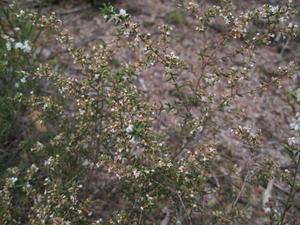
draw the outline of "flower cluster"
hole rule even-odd
[[[7,51],[11,51],[12,49],[13,48],[17,50],[18,49],[22,50],[24,52],[29,53],[31,50],[32,49],[30,45],[29,46],[29,42],[30,41],[26,40],[23,42],[17,42],[12,38],[6,35],[2,35],[2,37],[5,41],[6,39],[6,43],[5,43]]]
[[[112,6],[113,5],[106,6],[106,5],[101,9],[105,20],[113,23],[118,24],[123,21],[129,17],[129,14],[127,14],[126,10],[122,9],[118,9]]]

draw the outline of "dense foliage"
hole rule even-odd
[[[35,9],[24,9],[18,3],[1,4],[0,54],[0,169],[1,173],[0,208],[0,220],[2,224],[207,224],[255,224],[258,216],[264,224],[296,224],[299,211],[298,195],[300,158],[297,143],[300,126],[299,112],[291,124],[291,136],[284,147],[291,167],[281,169],[273,158],[256,158],[260,146],[260,131],[238,125],[243,110],[230,110],[238,97],[250,98],[270,87],[277,87],[300,71],[292,60],[287,66],[276,69],[274,78],[254,85],[251,81],[251,72],[256,65],[257,48],[274,44],[275,34],[280,33],[283,39],[297,36],[298,26],[292,20],[299,14],[290,0],[279,6],[265,5],[237,14],[230,0],[224,0],[218,5],[181,1],[177,1],[180,9],[169,12],[167,16],[171,23],[184,24],[189,17],[193,22],[193,27],[206,42],[204,46],[195,46],[196,65],[190,63],[170,48],[173,26],[164,24],[159,27],[159,38],[144,33],[137,22],[124,10],[105,4],[101,10],[104,19],[116,27],[115,37],[113,41],[94,46],[92,53],[75,47],[71,35],[61,29],[60,22],[53,13],[45,16]],[[161,69],[164,82],[169,84],[172,97],[149,103],[144,93],[136,87],[136,82],[142,73],[154,67]],[[250,157],[243,169],[236,164],[226,164],[219,145],[220,133],[223,126],[219,118],[226,120],[226,126],[237,140],[242,143]],[[72,76],[62,71],[56,71],[54,62],[42,63],[43,47],[50,41],[55,40],[80,67],[80,76]],[[97,184],[108,204],[105,215],[95,210],[96,202],[91,190],[96,184],[93,179],[101,180]],[[285,193],[277,199],[270,198],[274,182],[280,182],[286,185]],[[299,102],[297,86],[283,96],[295,108]],[[209,31],[216,21],[221,25],[215,43],[210,41]],[[254,193],[261,184],[266,186],[261,200],[253,197]],[[256,33],[251,32],[250,28],[259,21],[261,25]],[[163,115],[176,122],[168,125],[162,120]],[[133,53],[131,58],[121,58],[122,51]],[[229,53],[220,51],[225,45],[233,45]],[[118,57],[123,60],[116,65],[112,61]],[[239,66],[227,59],[238,59]],[[226,171],[227,177],[219,176],[222,170]]]

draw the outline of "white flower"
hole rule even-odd
[[[133,131],[133,125],[130,124],[126,129],[126,133],[127,131],[128,133]]]
[[[17,181],[19,179],[16,177],[10,177],[12,178],[8,178],[7,177],[6,182],[9,187],[13,187]]]
[[[31,45],[30,47],[29,42],[27,39],[24,43],[23,47],[23,51],[28,52],[32,51],[31,50]]]
[[[13,178],[9,178],[9,182],[10,180],[13,184],[14,183],[19,179],[15,177],[11,177]]]
[[[44,146],[41,142],[37,141],[36,146],[37,148],[42,149]]]
[[[270,9],[272,13],[276,13],[279,9],[279,8],[278,4],[277,6],[271,6]]]
[[[24,43],[20,42],[15,43],[15,47],[16,49],[20,49],[25,52],[27,52],[27,53],[31,51],[31,45],[30,47],[29,42],[27,39]]]
[[[25,11],[24,10],[20,10],[19,12],[20,13],[15,16],[18,18],[19,18],[25,14]]]
[[[22,83],[25,83],[26,82],[26,78],[24,77],[20,79],[21,84]]]
[[[34,164],[32,164],[31,167],[31,169],[34,173],[38,171],[40,169]]]
[[[52,164],[54,160],[54,159],[51,155],[44,163],[45,166],[48,166]]]
[[[290,3],[291,3],[294,1],[292,0],[287,1]]]
[[[9,52],[12,48],[11,44],[8,40],[8,42],[6,42],[6,47]]]
[[[126,16],[127,15],[126,10],[122,9],[120,9],[119,14],[121,16]]]
[[[298,112],[297,111],[295,118],[293,118],[292,122],[290,124],[290,128],[296,131],[299,131],[300,129],[300,113]]]
[[[205,155],[202,160],[204,162],[208,161],[209,160]]]
[[[264,210],[264,211],[266,214],[271,212],[271,209],[269,207],[265,207]]]
[[[46,102],[43,106],[43,110],[46,110],[48,108],[48,104]]]
[[[135,169],[134,168],[133,173],[134,177],[137,178],[140,176],[140,172]]]
[[[8,40],[10,38],[6,35],[1,35],[2,38],[6,40]]]
[[[225,24],[229,24],[230,22],[231,21],[227,18],[229,17],[224,16],[224,18]]]
[[[295,145],[296,143],[296,138],[295,137],[292,137],[288,138],[288,145],[291,146]]]
[[[18,49],[18,48],[21,49],[23,48],[23,44],[21,42],[17,42],[16,44],[15,42],[15,48]]]
[[[280,22],[284,22],[286,19],[284,17],[280,17],[279,20]]]

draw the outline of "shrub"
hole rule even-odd
[[[3,169],[16,164],[20,155],[20,151],[17,146],[20,141],[27,136],[23,126],[24,121],[22,119],[25,115],[27,110],[24,104],[16,101],[15,97],[20,96],[27,97],[32,91],[39,92],[39,85],[34,82],[27,79],[27,74],[34,72],[36,64],[35,57],[40,53],[32,47],[41,34],[42,28],[36,27],[33,20],[35,19],[34,14],[30,11],[21,9],[18,4],[12,4],[8,5],[3,3],[1,6],[0,19],[1,19],[0,34],[0,93],[1,97],[0,104],[1,111],[0,118],[1,123],[0,132],[0,147],[3,151],[1,155],[1,167],[0,171],[3,172]]]
[[[8,169],[3,178],[3,186],[0,193],[0,217],[4,224],[16,222],[23,224],[159,224],[236,224],[247,224],[252,223],[261,203],[255,197],[255,189],[262,183],[268,183],[263,200],[263,217],[270,224],[282,224],[295,222],[289,212],[297,211],[296,196],[299,162],[299,150],[291,138],[285,148],[294,167],[282,172],[273,159],[258,159],[256,155],[260,149],[261,133],[250,128],[239,126],[239,120],[243,112],[231,109],[239,97],[249,97],[272,86],[276,87],[293,75],[297,69],[293,63],[277,69],[275,78],[253,86],[250,74],[255,64],[258,38],[261,45],[269,45],[275,32],[293,36],[297,27],[288,21],[297,13],[289,2],[281,7],[267,5],[239,14],[235,13],[231,1],[224,1],[224,5],[205,8],[202,4],[179,2],[182,10],[193,19],[195,29],[203,38],[210,34],[210,26],[217,21],[228,28],[218,34],[219,45],[208,41],[196,50],[194,56],[198,58],[197,65],[191,64],[169,48],[172,28],[165,24],[159,27],[160,35],[156,37],[144,33],[125,11],[106,5],[102,11],[106,20],[117,24],[115,41],[95,46],[91,54],[74,47],[71,36],[60,30],[59,23],[53,16],[34,21],[35,26],[48,25],[56,32],[58,40],[68,51],[74,62],[81,66],[81,77],[77,78],[55,71],[49,64],[42,64],[27,74],[26,81],[36,84],[49,83],[52,95],[48,95],[32,92],[26,95],[18,94],[13,98],[38,114],[36,118],[48,127],[46,134],[36,136],[34,140],[22,142],[19,148],[28,148],[29,164],[20,164]],[[172,95],[168,100],[151,104],[146,101],[146,96],[134,85],[140,75],[153,67],[159,68],[163,73],[162,82],[169,84]],[[227,128],[248,152],[249,159],[244,169],[226,162],[220,150],[220,130],[224,128],[219,117],[226,121]],[[86,198],[93,184],[89,180],[100,176],[101,190],[109,204],[106,217],[93,214],[93,199]],[[280,201],[270,201],[270,191],[275,179],[288,184],[287,197]],[[246,39],[247,30],[257,18],[268,23],[260,33]],[[132,59],[122,58],[120,53],[129,49],[137,54]],[[293,90],[287,98],[292,106],[297,100],[297,90]],[[218,54],[226,46],[238,42],[226,55]],[[291,126],[295,130],[300,131],[298,114]],[[164,114],[174,122],[166,123],[159,118]],[[114,66],[110,65],[114,57],[122,63]],[[240,67],[235,66],[232,61],[225,59],[238,59]],[[222,169],[229,175],[222,176]]]

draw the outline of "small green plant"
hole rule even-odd
[[[175,10],[167,12],[166,12],[165,16],[167,20],[171,23],[176,24],[186,24],[187,22],[187,16],[188,16],[186,11],[182,10]]]

